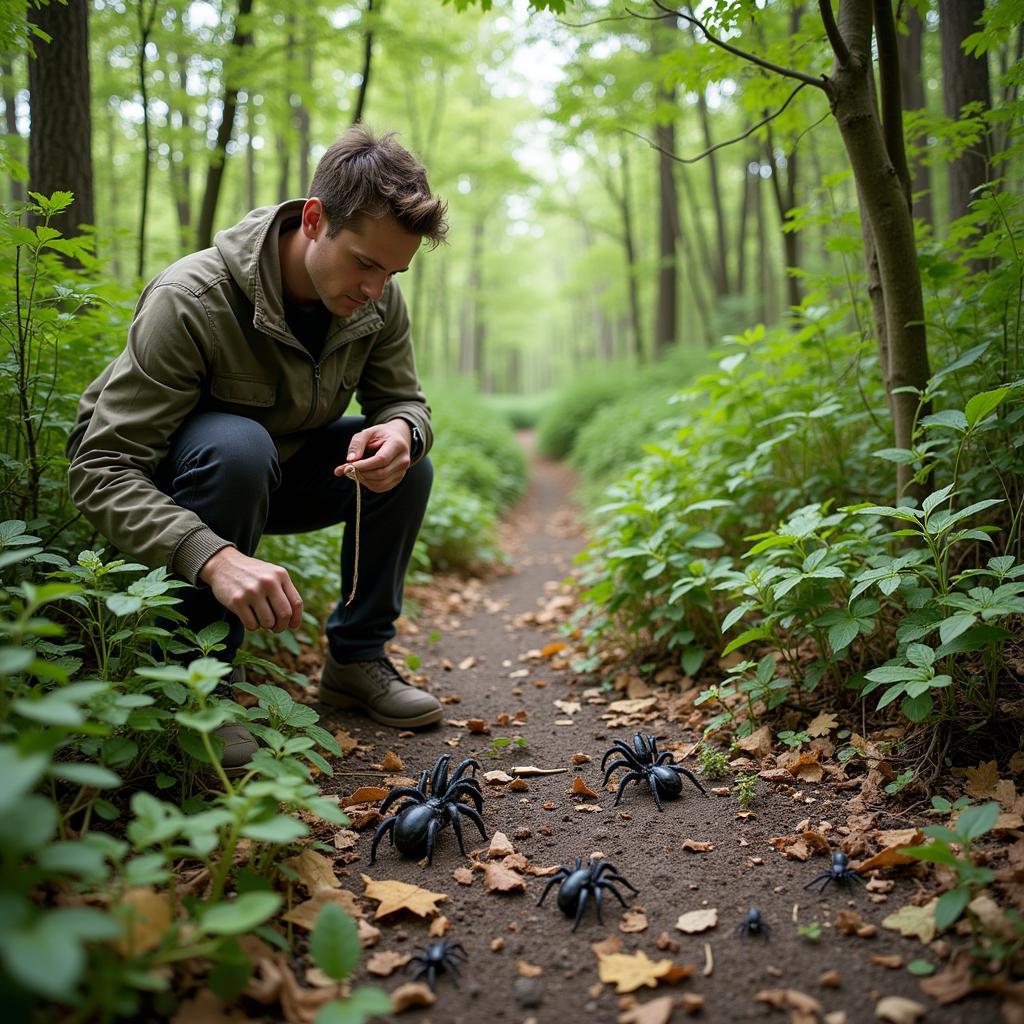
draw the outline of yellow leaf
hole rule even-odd
[[[363,910],[356,902],[353,893],[343,889],[334,889],[324,886],[317,889],[312,898],[294,907],[286,914],[282,915],[282,919],[307,930],[312,930],[321,909],[328,903],[335,903],[352,916],[360,919],[363,915]]]
[[[361,877],[365,886],[365,896],[379,903],[374,919],[377,919],[406,909],[422,918],[438,912],[437,903],[448,898],[446,894],[432,892],[417,886],[395,880],[375,881],[363,873]]]
[[[325,886],[331,888],[341,888],[341,883],[335,874],[333,861],[321,854],[306,847],[299,855],[283,861],[284,866],[289,867],[297,873],[300,881],[311,895],[315,894],[318,889]]]
[[[998,764],[994,760],[966,768],[967,784],[967,793],[977,799],[986,800],[994,797],[999,780]]]
[[[672,1015],[674,999],[671,995],[656,998],[627,1010],[619,1015],[618,1024],[667,1024]]]
[[[926,945],[932,941],[936,933],[935,910],[938,900],[933,898],[929,903],[923,906],[906,905],[895,913],[883,919],[882,924],[886,929],[894,930],[907,937],[916,937]]]
[[[546,645],[540,652],[542,658],[550,658],[564,650],[567,645],[563,642],[553,642]]]
[[[648,918],[641,908],[634,908],[623,913],[619,924],[619,930],[624,933],[635,933],[645,931],[648,927]]]
[[[632,955],[618,953],[602,957],[599,961],[599,977],[604,984],[615,984],[617,993],[631,992],[645,986],[655,988],[659,979],[669,973],[673,965],[672,960],[664,959],[656,962],[649,959],[642,950]]]
[[[123,956],[138,955],[155,949],[171,926],[172,920],[171,905],[166,895],[146,886],[127,890],[121,898],[121,904],[128,907],[130,916],[126,932],[117,942],[118,950]]]
[[[382,977],[387,977],[400,967],[404,966],[410,960],[411,954],[400,954],[390,950],[379,952],[370,957],[366,962],[365,967],[369,973]]]
[[[807,732],[812,738],[826,735],[838,726],[838,718],[833,714],[829,712],[821,712],[810,723],[807,728]]]

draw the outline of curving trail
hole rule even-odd
[[[705,799],[684,779],[683,795],[659,813],[649,792],[629,785],[618,808],[601,786],[600,757],[615,738],[630,739],[639,727],[685,752],[697,735],[666,719],[609,728],[607,704],[588,703],[584,691],[599,684],[536,654],[559,637],[557,626],[569,602],[561,586],[584,539],[570,499],[574,479],[565,468],[532,455],[529,493],[502,526],[511,571],[484,581],[450,582],[411,593],[423,606],[415,622],[401,624],[396,659],[417,654],[429,689],[447,699],[447,721],[435,730],[403,738],[363,718],[334,715],[323,724],[345,729],[362,744],[339,766],[341,773],[325,785],[343,797],[362,785],[382,785],[383,773],[370,767],[393,750],[404,764],[404,776],[415,777],[441,753],[480,759],[483,773],[523,765],[569,768],[567,773],[529,778],[523,792],[485,783],[484,817],[489,837],[500,830],[532,867],[572,865],[600,850],[640,892],[626,901],[647,919],[644,931],[620,931],[643,923],[606,893],[601,926],[589,905],[575,934],[557,907],[556,890],[537,908],[546,878],[525,875],[525,892],[488,892],[478,867],[468,887],[454,880],[455,869],[472,869],[449,827],[439,835],[432,867],[404,860],[384,840],[373,866],[368,865],[372,826],[362,829],[342,884],[361,898],[361,874],[411,883],[449,896],[438,908],[452,924],[446,938],[463,943],[470,959],[461,968],[461,989],[442,976],[435,1005],[407,1011],[388,1020],[460,1024],[494,1021],[545,1024],[684,1021],[700,996],[699,1021],[870,1022],[882,996],[902,996],[928,1007],[924,1021],[981,1024],[1002,1019],[995,1001],[974,997],[944,1008],[925,996],[906,969],[882,965],[932,956],[924,946],[881,927],[882,919],[910,901],[915,885],[902,878],[890,894],[829,888],[821,897],[801,887],[829,864],[821,854],[805,863],[785,859],[767,840],[796,832],[805,819],[840,836],[849,812],[847,797],[826,785],[792,788],[761,782],[753,815],[742,817],[728,777]],[[624,952],[696,967],[689,979],[622,997],[600,980],[592,944],[615,934]],[[383,934],[375,949],[409,953],[427,944],[429,920],[402,914],[377,923]],[[699,934],[685,934],[674,927],[681,914],[715,908],[718,925]],[[771,941],[736,933],[751,906],[757,906],[771,929]],[[839,933],[837,913],[857,911],[873,937]],[[672,1016],[629,1016],[630,1006],[666,997]],[[385,979],[366,974],[365,957],[357,981],[393,989],[410,979],[401,969]],[[465,846],[485,859],[488,846],[467,823]],[[799,938],[796,927],[817,920],[824,926],[818,942]],[[529,746],[494,748],[494,740],[519,734]],[[463,723],[476,718],[487,722],[491,735],[473,734]],[[597,799],[571,794],[575,776],[597,794]],[[899,828],[910,823],[883,815],[882,827]],[[821,977],[837,971],[839,987],[827,987]],[[572,765],[575,752],[589,754],[590,762]],[[708,946],[714,966],[705,977]],[[369,920],[375,905],[363,899]],[[671,945],[658,948],[663,932]]]

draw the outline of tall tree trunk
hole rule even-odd
[[[743,189],[740,207],[739,221],[736,237],[736,249],[737,253],[735,282],[737,295],[744,296],[746,289],[747,277],[746,273],[747,257],[746,230],[750,212],[752,191],[757,180],[751,171],[751,165],[756,159],[756,147],[744,158]]]
[[[95,222],[91,138],[92,130],[90,108],[91,89],[88,55],[88,0],[67,0],[67,4],[51,3],[39,8],[29,7],[28,20],[51,38],[49,44],[38,38],[35,42],[35,57],[29,60],[29,85],[31,100],[31,128],[29,154],[30,189],[48,195],[61,189],[74,192],[73,220],[79,224],[91,224]]]
[[[214,149],[211,155],[197,232],[197,246],[201,249],[211,246],[214,219],[223,179],[228,143],[232,137],[238,98],[237,73],[231,66],[232,58],[237,59],[252,42],[252,33],[249,27],[249,18],[254,0],[239,0],[239,10],[234,29],[229,54],[223,62],[224,92],[222,116]]]
[[[959,119],[964,105],[977,102],[987,112],[991,105],[987,53],[978,58],[965,53],[961,45],[966,37],[976,31],[984,10],[984,0],[939,0],[941,51],[942,55],[944,108],[947,118]],[[956,157],[949,165],[949,216],[951,221],[968,214],[972,190],[989,179],[988,138],[986,134]]]
[[[757,280],[756,289],[758,318],[761,323],[768,324],[770,319],[769,306],[769,276],[767,266],[767,237],[764,208],[763,179],[759,173],[754,184],[754,204],[757,244]]]
[[[23,158],[20,135],[17,125],[16,96],[13,67],[10,59],[6,58],[0,62],[0,87],[4,109],[4,132],[8,139],[7,154],[20,162]],[[9,178],[9,203],[16,204],[25,200],[24,182],[12,175]]]
[[[247,142],[246,149],[246,206],[250,211],[258,206],[257,197],[257,182],[255,150],[253,144],[253,140],[256,133],[255,116],[255,110],[251,95],[247,97],[245,109],[246,115]]]
[[[715,220],[717,248],[711,265],[713,269],[713,279],[717,296],[721,297],[731,293],[727,262],[727,233],[716,155],[712,151],[707,157],[710,191]],[[697,106],[706,148],[710,149],[713,144],[709,115],[704,90],[697,90]]]
[[[299,144],[298,151],[299,195],[306,197],[310,186],[311,179],[310,162],[312,145],[310,112],[301,96],[295,112]],[[312,42],[307,38],[303,45],[305,82],[312,82],[314,71],[314,56]]]
[[[146,72],[146,51],[152,31],[157,11],[157,0],[153,0],[148,4],[143,0],[139,0],[136,10],[139,39],[137,58],[138,81],[141,99],[143,127],[142,180],[137,245],[136,275],[141,278],[144,272],[146,227],[152,156],[151,132],[148,102],[148,86]]]
[[[705,345],[710,348],[713,344],[712,317],[710,304],[704,292],[703,278],[700,272],[701,261],[694,257],[695,247],[692,240],[691,225],[687,225],[685,216],[686,204],[677,203],[676,210],[677,217],[675,229],[679,247],[680,261],[685,270],[687,281],[700,322],[700,332]],[[693,340],[683,330],[681,340],[688,343]]]
[[[623,226],[623,241],[627,267],[628,287],[634,354],[638,361],[644,361],[645,355],[637,276],[638,270],[637,263],[635,233],[632,208],[630,171],[628,153],[625,144],[620,143],[620,155],[621,173],[620,210]]]
[[[175,51],[169,57],[167,75],[174,85],[176,95],[180,97],[183,105],[176,118],[173,110],[167,119],[172,127],[171,138],[171,150],[168,160],[170,191],[179,231],[179,248],[186,252],[192,242],[191,161],[191,131],[190,112],[184,104],[188,103],[186,40],[183,17],[177,16],[176,21]]]
[[[364,116],[372,63],[373,41],[375,20],[380,17],[383,0],[377,0],[377,13],[375,19],[374,12],[374,0],[367,0],[366,17],[367,24],[364,33],[364,56],[363,67],[353,115],[353,124],[361,122]]]
[[[653,344],[655,359],[676,342],[678,319],[678,278],[676,258],[679,219],[674,162],[669,156],[675,149],[676,88],[666,86],[663,75],[658,75],[655,103],[655,140],[659,148],[657,153],[659,186],[658,201],[658,222],[659,226],[657,303]],[[661,23],[655,22],[653,26],[652,55],[656,61],[664,50],[664,40],[669,37]],[[676,17],[664,18],[665,25],[675,28]]]
[[[900,51],[899,56],[902,100],[904,110],[911,111],[923,110],[926,106],[923,59],[924,23],[914,5],[909,3],[905,5],[906,17],[905,22],[907,31],[899,40]],[[931,187],[931,171],[925,160],[919,158],[914,161],[912,169],[912,190],[914,197],[913,214],[934,228],[935,224]]]
[[[872,5],[860,0],[841,0],[838,26],[834,29],[844,48],[837,51],[833,74],[823,82],[857,183],[874,244],[880,281],[884,320],[878,335],[885,338],[888,351],[889,381],[896,447],[911,449],[919,399],[905,388],[923,391],[930,376],[922,289],[908,192],[910,179],[903,179],[906,161],[893,151],[902,145],[899,91],[898,58],[894,34],[886,29],[893,16],[889,0],[874,0],[874,13],[880,22],[877,38],[882,77],[881,122],[872,93]],[[912,469],[901,463],[897,467],[897,497],[911,493]],[[872,254],[865,252],[869,266]]]
[[[791,268],[798,269],[800,265],[800,237],[799,232],[785,230],[787,215],[796,205],[796,186],[798,170],[798,157],[795,149],[787,156],[784,169],[776,156],[773,134],[769,125],[767,135],[766,154],[772,172],[771,181],[779,218],[786,283],[786,295],[787,305],[792,308],[798,307],[802,300],[799,278],[788,272]]]

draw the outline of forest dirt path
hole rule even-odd
[[[917,886],[903,877],[889,893],[831,887],[821,897],[801,887],[829,865],[823,853],[803,862],[785,859],[767,840],[809,828],[842,836],[849,798],[825,785],[784,786],[762,781],[753,814],[743,817],[728,775],[706,799],[685,779],[682,797],[657,810],[648,790],[629,785],[618,808],[601,786],[600,758],[615,737],[629,740],[639,728],[684,751],[698,736],[664,720],[609,721],[608,697],[583,692],[598,685],[537,654],[560,637],[550,618],[567,599],[559,587],[584,539],[571,503],[572,475],[563,467],[531,455],[531,488],[503,526],[512,572],[489,579],[416,591],[426,602],[416,623],[399,631],[399,654],[416,654],[431,691],[446,700],[446,721],[435,729],[402,737],[363,718],[334,714],[323,724],[346,731],[359,742],[329,785],[345,798],[359,786],[385,784],[380,762],[392,750],[405,766],[396,774],[415,778],[441,754],[480,760],[481,774],[523,765],[569,768],[567,773],[527,778],[524,790],[486,783],[483,817],[489,838],[500,831],[532,868],[571,864],[600,850],[640,892],[634,898],[623,888],[629,907],[643,909],[647,927],[636,932],[612,893],[605,894],[602,926],[589,905],[576,933],[557,907],[555,886],[541,908],[535,905],[547,879],[524,872],[525,890],[504,894],[485,888],[483,865],[461,855],[451,827],[439,834],[432,866],[401,858],[385,837],[370,865],[375,803],[349,809],[361,827],[358,840],[339,860],[344,881],[372,920],[376,904],[365,898],[361,875],[413,884],[447,896],[437,909],[451,923],[446,938],[462,943],[468,955],[460,989],[441,976],[435,1004],[387,1018],[424,1024],[487,1022],[658,1024],[690,1018],[719,1022],[761,1020],[858,1024],[876,1020],[876,1004],[885,996],[901,996],[927,1007],[926,1022],[1000,1021],[997,1003],[977,996],[943,1008],[925,995],[903,965],[920,957],[942,964],[924,945],[882,927],[882,919],[910,901]],[[621,997],[598,977],[598,959],[590,945],[613,935],[624,952],[696,967],[687,979]],[[381,939],[364,957],[357,981],[394,989],[410,979],[403,968],[382,979],[365,972],[372,956],[385,950],[404,955],[428,943],[431,919],[403,913],[374,921]],[[717,925],[696,935],[675,929],[681,913],[717,909]],[[735,932],[750,906],[758,906],[772,929],[770,941]],[[853,910],[871,937],[841,934],[839,914]],[[466,849],[485,862],[489,844],[465,821]],[[797,927],[817,921],[823,925],[818,942],[799,937]],[[528,746],[492,749],[494,739],[522,735]],[[597,794],[597,799],[571,794],[575,777]],[[895,829],[911,824],[883,813],[880,827]],[[484,720],[491,735],[472,733],[465,722]],[[643,1015],[628,1011],[666,998]],[[588,754],[590,761],[573,766],[576,752]]]

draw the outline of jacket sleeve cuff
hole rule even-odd
[[[394,404],[381,408],[373,418],[371,425],[397,419],[402,419],[419,428],[424,440],[424,447],[416,462],[421,461],[429,452],[433,443],[433,434],[429,412],[422,404],[407,402]]]
[[[186,535],[179,543],[172,556],[171,569],[193,585],[203,585],[198,578],[199,572],[209,559],[223,548],[233,546],[231,542],[223,539],[207,527],[203,526]]]

